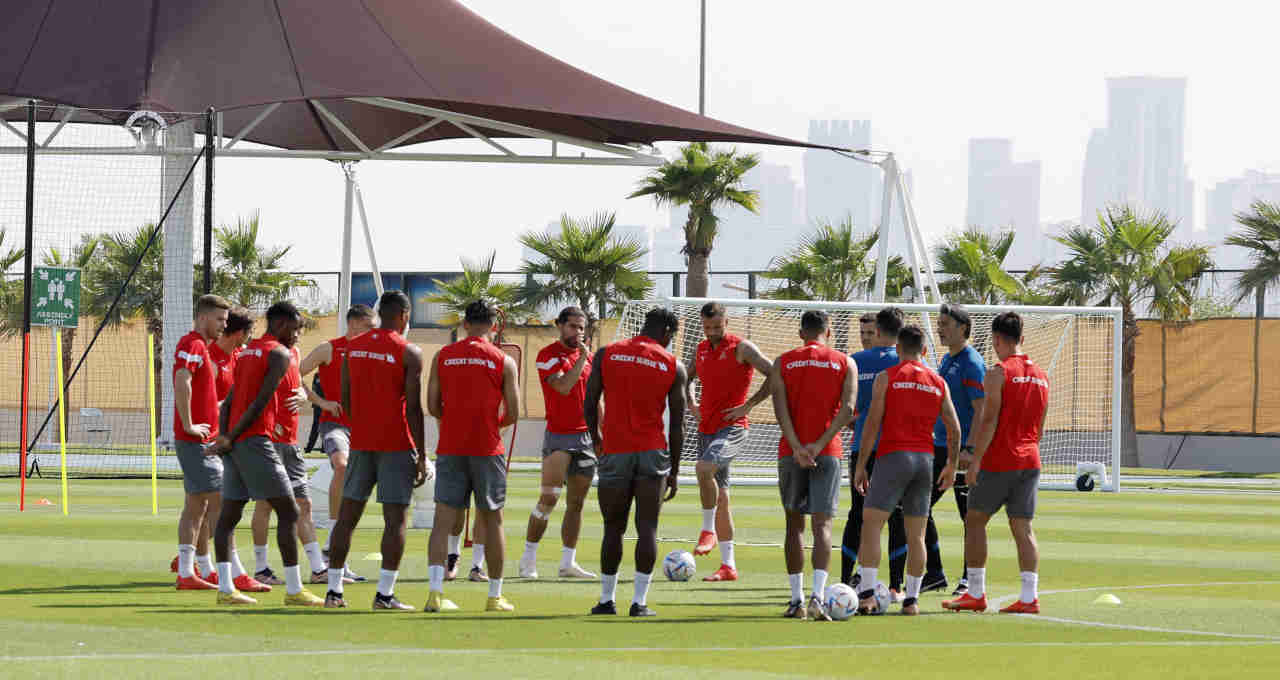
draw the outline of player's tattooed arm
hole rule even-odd
[[[697,360],[696,355],[690,357],[688,362],[684,367],[686,375],[684,390],[685,396],[686,410],[692,415],[695,420],[700,419],[700,404],[694,392],[693,382],[698,379],[697,370]]]
[[[587,424],[597,455],[601,451],[602,441],[600,429],[600,399],[604,391],[602,377],[605,348],[601,347],[596,353],[593,359],[594,368],[587,382],[584,398],[584,418]]]
[[[405,347],[404,360],[404,379],[405,417],[417,455],[417,468],[414,486],[418,487],[434,476],[434,467],[427,458],[425,443],[425,416],[423,412],[421,391],[423,359],[421,350],[417,345],[410,344]]]
[[[519,389],[517,384],[518,378],[518,371],[515,361],[512,357],[508,356],[504,359],[503,370],[503,402],[504,406],[503,417],[499,424],[500,429],[513,425],[518,421],[520,409]]]
[[[228,434],[228,439],[233,442],[260,417],[273,396],[290,365],[292,357],[288,349],[282,345],[278,345],[269,353],[267,361],[267,371],[257,394],[244,413]]]
[[[878,439],[883,419],[888,383],[887,373],[882,372],[877,375],[873,384],[872,399],[867,418],[864,424],[862,438],[859,443],[859,454],[854,468],[853,486],[860,493],[865,494],[869,485],[867,466],[868,461]]]
[[[1002,401],[1002,393],[1004,381],[1004,366],[996,365],[987,371],[984,380],[984,388],[985,396],[982,413],[971,435],[971,441],[975,448],[966,476],[966,482],[970,489],[977,485],[982,460],[994,437]]]
[[[664,500],[669,501],[673,499],[678,489],[678,476],[680,460],[684,445],[685,390],[688,380],[684,367],[677,363],[675,379],[669,391],[667,400],[669,419],[668,428],[669,436],[668,449],[670,453],[671,463],[670,471],[667,477],[667,493]]]
[[[545,381],[553,390],[566,397],[575,387],[588,363],[588,348],[582,343],[578,359],[568,371],[561,371],[547,377]]]
[[[724,411],[724,422],[733,422],[746,415],[758,405],[770,397],[772,393],[772,364],[763,354],[754,343],[748,340],[743,340],[737,345],[736,357],[740,363],[747,363],[763,375],[764,379],[756,392],[742,405]]]
[[[310,351],[300,364],[300,374],[303,378],[323,365],[327,365],[332,359],[332,345],[325,341]],[[342,416],[343,410],[339,395],[339,400],[328,400],[321,394],[308,385],[305,378],[302,382],[302,387],[309,401],[323,411],[337,417]]]

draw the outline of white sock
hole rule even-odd
[[[188,578],[194,576],[194,561],[195,549],[194,545],[186,544],[180,544],[178,547],[178,570],[179,577]]]
[[[381,569],[380,571],[377,589],[378,594],[389,598],[393,593],[396,580],[398,576],[398,570],[393,570]]]
[[[301,592],[302,588],[300,566],[296,564],[284,567],[286,584],[286,593],[292,595]]]
[[[203,555],[195,555],[195,561],[200,570],[200,575],[203,577],[207,577],[214,573],[214,565],[211,556],[207,553]]]
[[[651,573],[647,574],[636,572],[634,575],[634,589],[633,602],[642,606],[646,605],[647,594],[651,580]]]
[[[218,587],[219,591],[228,594],[234,592],[233,578],[231,576],[231,564],[228,562],[221,562],[217,564],[217,571],[219,575],[219,580]]]
[[[974,598],[982,598],[985,594],[985,568],[968,568],[969,585],[968,594]]]
[[[802,585],[803,577],[803,572],[800,573],[788,574],[788,576],[791,592],[791,601],[803,601],[803,589]]]
[[[448,538],[448,554],[455,555],[460,554],[462,536],[460,535],[450,535]]]
[[[567,568],[576,563],[576,548],[564,546],[562,550],[561,568]]]
[[[1021,581],[1021,589],[1020,600],[1025,603],[1030,603],[1036,600],[1038,595],[1038,572],[1020,571]]]
[[[442,565],[432,565],[428,567],[429,577],[429,590],[432,592],[443,592],[443,585],[445,573],[445,567]]]
[[[480,568],[484,563],[485,545],[481,544],[473,543],[472,569]]]
[[[719,544],[722,557],[722,564],[736,569],[736,564],[734,556],[734,546],[733,541],[720,541]]]
[[[233,579],[245,574],[246,572],[242,564],[238,555],[238,551],[233,548],[230,552],[230,562],[232,569],[232,575]]]
[[[702,511],[703,516],[702,527],[700,530],[715,533],[715,524],[716,508],[714,507],[708,509],[704,508]]]
[[[489,598],[496,598],[501,596],[503,578],[491,578],[489,581]]]
[[[532,542],[526,541],[524,552],[522,559],[524,561],[531,561],[535,560],[538,546],[538,542]]]
[[[859,584],[860,592],[868,590],[874,590],[876,586],[878,568],[870,568],[863,565],[860,569],[860,582]]]
[[[310,566],[312,572],[319,572],[328,568],[318,543],[313,541],[304,545],[303,548],[307,556]]]
[[[818,597],[825,600],[825,590],[828,577],[828,571],[824,570],[814,569],[813,574],[813,593]]]
[[[920,592],[923,576],[917,576],[905,575],[905,598],[918,598]]]
[[[261,572],[269,568],[268,553],[268,545],[254,545],[255,573]]]
[[[616,596],[616,588],[619,575],[615,574],[601,574],[602,592],[600,602],[603,603],[614,601]]]
[[[338,594],[343,594],[344,591],[343,586],[344,585],[343,578],[344,569],[341,566],[336,568],[329,568],[327,573],[328,579],[328,590]]]

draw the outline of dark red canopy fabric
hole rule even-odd
[[[386,97],[599,142],[709,141],[814,146],[721,122],[642,96],[559,61],[504,32],[454,0],[6,0],[0,34],[0,98],[32,98],[83,108],[122,110],[113,119],[124,120],[129,111],[200,112],[211,106],[224,112],[224,134],[234,134],[271,103],[282,102],[246,139],[286,149],[356,151],[360,150],[306,100],[319,100],[372,149],[383,145],[422,123],[422,117],[344,100],[354,97]],[[399,144],[470,136],[453,124],[442,123]],[[519,137],[509,132],[481,129],[492,137]],[[25,114],[15,109],[4,115],[12,120]]]

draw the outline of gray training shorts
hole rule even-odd
[[[838,507],[838,497],[841,480],[841,462],[838,456],[819,455],[816,460],[816,468],[801,467],[792,455],[778,459],[779,489],[783,506],[787,511],[805,514],[815,514],[834,515]]]
[[[469,456],[465,455],[437,455],[434,494],[435,501],[459,510],[466,509],[473,494],[477,505],[493,512],[505,506],[507,481],[506,457],[502,455]]]
[[[343,489],[343,497],[360,502],[367,502],[375,486],[377,487],[377,502],[384,504],[410,505],[417,474],[417,454],[412,451],[356,451],[350,453]]]
[[[175,440],[175,450],[183,475],[184,491],[188,494],[198,494],[219,491],[223,484],[223,464],[220,456],[212,456],[204,454],[208,444]]]
[[[1038,490],[1039,469],[1006,471],[980,471],[977,476],[978,483],[976,487],[970,485],[968,497],[968,508],[990,515],[995,514],[1005,505],[1007,517],[1030,519],[1034,517]]]
[[[339,453],[350,454],[350,432],[349,428],[338,423],[327,421],[319,424],[319,435],[321,442],[321,447],[324,454],[329,455]]]
[[[897,451],[888,453],[877,459],[873,468],[865,504],[885,512],[893,512],[900,502],[904,516],[919,517],[929,516],[933,477],[934,453],[926,453]]]
[[[739,425],[732,425],[721,429],[713,434],[699,433],[698,462],[709,462],[716,465],[715,478],[718,487],[727,489],[730,485],[729,469],[732,462],[747,440],[747,429]]]
[[[225,500],[234,501],[260,500],[291,497],[292,491],[287,471],[273,443],[265,436],[258,435],[236,441],[230,453],[223,455],[224,474],[222,495]]]
[[[598,464],[599,472],[598,486],[611,488],[628,487],[637,479],[653,480],[665,478],[671,471],[671,458],[667,450],[649,450],[645,451],[608,454],[601,456]]]
[[[308,480],[305,463],[299,445],[276,442],[274,444],[276,451],[285,467],[295,498],[303,498],[308,496]]]
[[[585,432],[581,433],[561,434],[547,431],[544,436],[542,455],[544,460],[555,451],[564,451],[571,455],[567,474],[572,475],[576,474],[590,478],[594,475],[597,463],[590,434]]]

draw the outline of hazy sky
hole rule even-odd
[[[1041,220],[1078,219],[1084,149],[1091,128],[1106,125],[1105,77],[1127,75],[1186,76],[1188,80],[1186,160],[1196,185],[1196,227],[1203,222],[1204,189],[1247,168],[1280,169],[1280,136],[1274,130],[1280,96],[1270,84],[1275,66],[1274,29],[1280,14],[1277,3],[1220,1],[1209,5],[1124,1],[1059,3],[995,2],[860,3],[829,1],[709,0],[708,115],[764,131],[803,140],[810,118],[871,119],[874,148],[894,151],[913,174],[920,223],[929,236],[960,226],[965,210],[967,142],[974,136],[1012,137],[1016,159],[1042,161]],[[500,267],[515,268],[520,260],[515,234],[543,226],[563,212],[617,211],[622,224],[665,224],[668,218],[648,201],[624,198],[644,171],[637,169],[365,162],[359,166],[382,269],[455,269],[457,258],[497,247]],[[651,0],[643,4],[573,0],[463,0],[466,5],[510,33],[566,62],[636,91],[691,110],[697,107],[697,0]],[[297,243],[292,264],[300,269],[337,269],[342,200],[341,174],[327,162],[223,160],[219,166],[220,217],[261,207],[269,239]],[[790,164],[801,183],[800,151],[757,146],[767,162]],[[357,240],[355,267],[366,267],[363,244]]]

